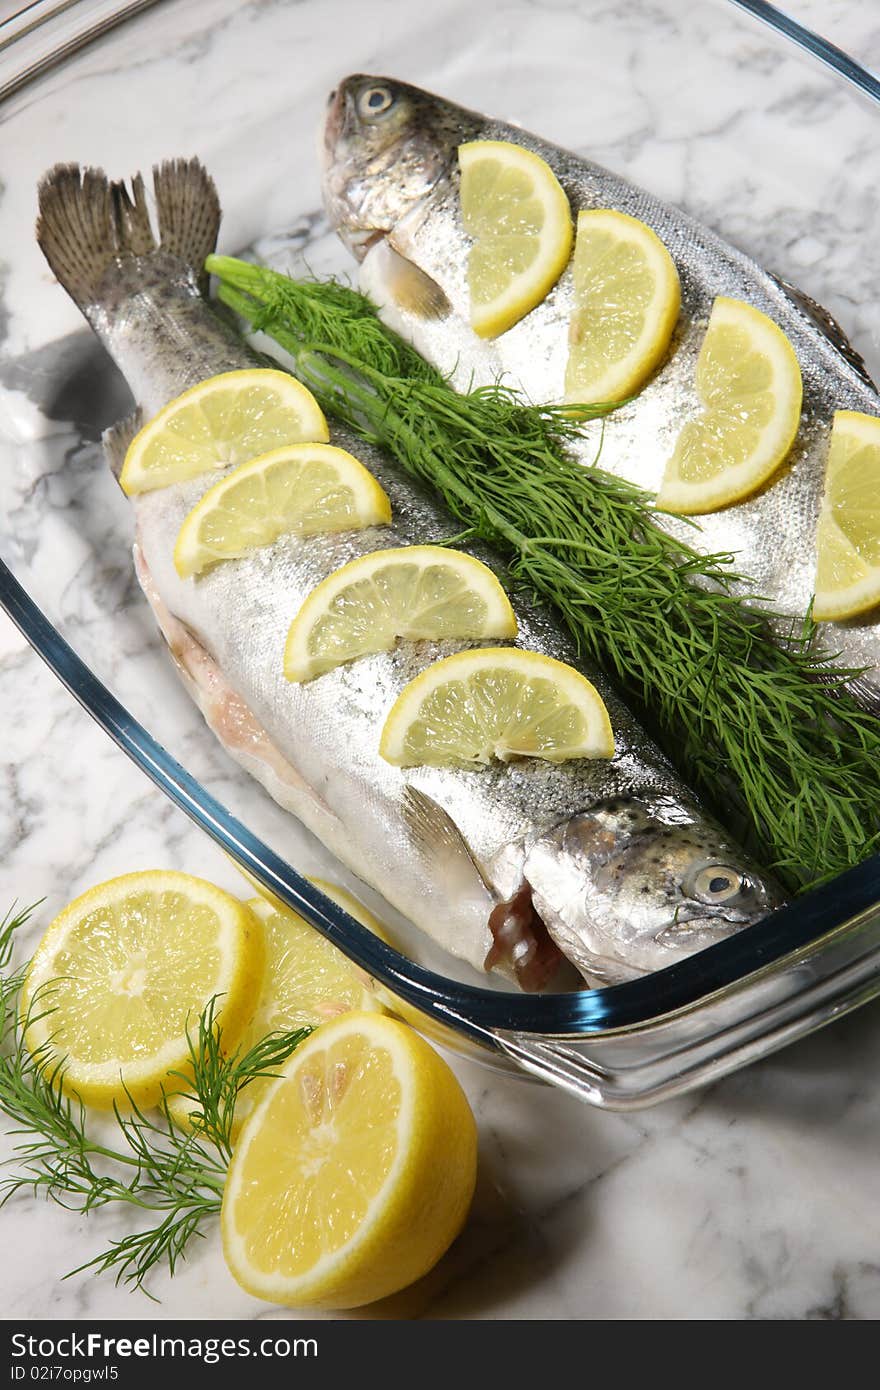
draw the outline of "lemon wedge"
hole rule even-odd
[[[372,981],[338,949],[297,914],[261,888],[261,897],[246,904],[261,929],[265,966],[262,985],[251,1018],[234,1042],[241,1056],[274,1032],[291,1032],[304,1027],[313,1028],[347,1011],[383,1011]],[[374,917],[346,891],[321,880],[311,881],[383,940],[383,931]],[[257,1078],[241,1090],[236,1100],[233,1131],[235,1137],[273,1078]],[[178,1124],[191,1124],[201,1111],[197,1101],[191,1095],[177,1094],[168,1097],[168,1109]]]
[[[231,1161],[223,1199],[221,1220],[224,1252],[231,1274],[249,1293],[277,1304],[335,1310],[360,1306],[394,1293],[426,1273],[447,1249],[463,1225],[473,1195],[476,1173],[476,1128],[469,1105],[453,1073],[433,1049],[404,1024],[380,1014],[351,1013],[326,1024],[299,1047],[244,1126]]]
[[[377,551],[349,562],[322,581],[305,600],[289,629],[284,658],[285,674],[290,681],[305,681],[366,654],[390,650],[398,639],[476,639],[514,637],[517,631],[516,617],[497,577],[483,563],[462,552],[435,546],[415,546]]]
[[[813,616],[817,621],[842,620],[859,615],[880,604],[880,418],[852,411],[835,412],[823,496],[817,530],[817,574]]]
[[[175,544],[174,563],[181,577],[189,577],[220,561],[239,557],[253,549],[268,546],[285,534],[312,535],[388,524],[392,518],[389,499],[372,474],[348,452],[325,443],[302,443],[273,450],[232,469],[206,492],[184,521]]]
[[[694,514],[712,512],[749,496],[771,477],[790,451],[798,431],[802,401],[802,379],[797,357],[785,334],[769,317],[742,301],[722,297],[716,298],[696,366],[696,388],[704,409],[681,429],[657,498],[658,509],[677,514]]]
[[[128,448],[120,477],[121,488],[129,496],[181,482],[204,473],[242,463],[278,447],[305,441],[328,441],[327,423],[313,395],[293,377],[281,370],[254,368],[219,374],[200,383],[172,401],[140,430]]]
[[[548,657],[511,647],[464,651],[432,664],[404,688],[392,707],[381,733],[380,754],[395,766],[450,765],[532,757],[558,762],[574,758],[610,758],[614,751],[613,735],[605,703],[593,685],[572,667]]]
[[[461,174],[461,204],[464,229],[475,240],[469,254],[467,274],[471,303],[471,325],[479,336],[492,337],[506,331],[546,297],[568,262],[573,240],[571,210],[565,193],[546,161],[518,144],[487,140],[461,144],[458,151]]]
[[[39,1050],[48,1070],[63,1061],[63,1089],[98,1107],[126,1106],[128,1096],[141,1107],[158,1103],[164,1089],[180,1089],[185,1083],[168,1075],[173,1069],[189,1070],[188,1032],[194,1034],[200,1015],[213,997],[219,997],[215,1019],[227,1037],[233,1038],[245,1022],[261,980],[263,965],[260,932],[246,906],[206,881],[173,871],[145,871],[119,877],[94,887],[70,903],[49,926],[30,964],[21,999],[26,1043],[32,1054]]]
[[[662,241],[650,227],[632,216],[608,208],[579,212],[573,266],[574,305],[569,328],[569,352],[565,380],[565,401],[588,404],[618,402],[634,394],[644,384],[666,353],[680,310],[680,283],[674,263]]]

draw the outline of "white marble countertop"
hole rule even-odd
[[[271,192],[257,200],[238,197],[223,230],[229,250],[282,226],[309,234],[313,269],[340,262],[320,221],[312,135],[282,118],[286,90],[317,119],[321,96],[345,70],[390,71],[519,120],[566,144],[587,149],[724,228],[731,238],[767,256],[843,317],[863,352],[878,361],[880,280],[857,255],[860,229],[876,237],[876,180],[860,176],[867,112],[745,20],[732,21],[717,1],[695,18],[704,52],[673,99],[677,78],[645,77],[658,44],[670,42],[670,6],[514,0],[480,8],[480,26],[453,0],[432,7],[430,18],[401,20],[402,6],[382,0],[368,6],[308,0],[303,5],[175,0],[149,15],[149,42],[133,44],[123,33],[81,59],[74,80],[62,69],[10,104],[9,130],[22,140],[5,143],[0,228],[4,250],[15,249],[4,297],[7,362],[78,326],[30,242],[35,177],[55,159],[100,160],[121,174],[157,155],[198,151],[210,159],[221,188],[233,165],[244,179],[234,128],[240,118],[265,134],[260,157],[274,169]],[[453,1062],[477,1114],[481,1144],[479,1190],[465,1233],[431,1275],[394,1300],[354,1316],[504,1319],[874,1318],[880,1316],[877,1234],[880,1208],[880,1010],[869,1006],[829,1030],[684,1101],[627,1118],[590,1110],[557,1092],[458,1059]],[[0,905],[45,897],[38,928],[73,894],[113,873],[160,865],[186,868],[238,890],[238,878],[218,850],[157,794],[68,696],[4,619],[0,621]],[[126,1226],[104,1213],[84,1218],[21,1196],[4,1209],[0,1300],[6,1317],[287,1318],[297,1313],[264,1306],[239,1290],[225,1270],[216,1229],[195,1246],[173,1281],[161,1275],[151,1284],[158,1306],[102,1277],[61,1278]],[[791,111],[791,131],[811,124],[829,197],[793,177],[785,195],[786,223],[754,193],[745,199],[734,167],[724,190],[709,137],[734,125],[748,144],[771,106]],[[787,8],[875,67],[880,67],[880,27],[858,0],[792,0]],[[9,452],[40,436],[30,406],[12,392],[0,430]],[[621,71],[605,95],[599,89],[589,25],[612,29]],[[737,99],[724,89],[707,98],[719,62],[741,68]],[[58,595],[77,574],[82,556],[58,559]],[[204,136],[206,106],[219,134]],[[287,146],[301,152],[291,177]],[[587,107],[586,128],[571,115]]]

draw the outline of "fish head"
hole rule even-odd
[[[392,79],[358,74],[345,78],[329,96],[323,141],[323,195],[328,217],[349,249],[358,258],[422,204],[439,183],[456,172],[458,144],[476,135],[481,119],[410,85]]]
[[[558,946],[592,985],[619,983],[658,970],[718,942],[760,919],[783,902],[781,891],[712,821],[681,820],[681,814],[634,799],[617,799],[589,808],[536,839],[529,847],[523,866],[535,908]]]

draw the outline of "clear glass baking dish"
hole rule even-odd
[[[0,29],[0,99],[5,340],[0,386],[0,602],[67,687],[156,784],[240,862],[342,948],[442,1041],[557,1084],[593,1104],[618,1109],[641,1107],[706,1082],[787,1043],[880,993],[880,858],[872,859],[723,944],[639,982],[576,994],[532,996],[508,992],[449,958],[350,877],[347,884],[385,919],[401,951],[381,942],[302,878],[296,866],[345,882],[346,872],[225,758],[183,694],[131,576],[131,517],[101,458],[99,432],[130,409],[125,385],[47,271],[32,236],[38,176],[56,160],[99,164],[121,177],[173,155],[199,154],[219,184],[225,212],[221,250],[249,247],[320,274],[353,269],[321,215],[314,135],[326,94],[345,72],[381,70],[515,120],[609,165],[708,222],[835,313],[875,374],[880,370],[880,244],[866,230],[876,226],[880,83],[856,62],[761,2],[652,0],[650,5],[560,7],[502,3],[443,6],[433,18],[385,0],[365,7],[341,0],[282,7],[223,0],[111,3],[68,2],[26,5]],[[806,20],[832,9],[814,0],[798,7]]]

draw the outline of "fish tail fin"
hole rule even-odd
[[[130,192],[124,183],[109,181],[102,171],[73,164],[56,165],[40,182],[36,238],[57,280],[83,310],[99,299],[99,286],[108,268],[132,257],[148,257],[157,250],[173,256],[194,270],[202,290],[208,285],[203,262],[216,246],[221,214],[216,186],[198,159],[167,161],[153,168],[154,190],[158,225],[158,243],[151,224],[143,177],[139,174],[132,179]]]

